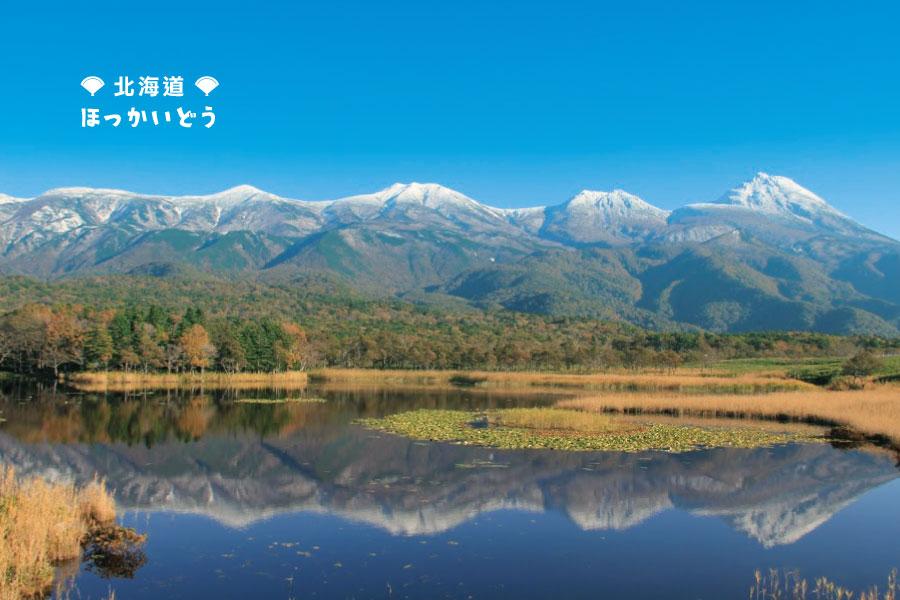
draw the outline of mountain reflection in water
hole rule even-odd
[[[794,543],[869,490],[897,477],[898,472],[890,455],[813,444],[754,449],[714,449],[683,454],[514,451],[421,442],[369,431],[350,423],[355,418],[420,407],[466,408],[546,403],[550,398],[460,390],[309,390],[304,396],[325,398],[327,402],[292,402],[281,404],[234,403],[233,395],[156,393],[145,397],[107,396],[75,396],[22,388],[5,390],[0,431],[0,459],[22,473],[87,481],[97,474],[106,478],[123,509],[200,513],[231,527],[243,527],[279,513],[313,510],[371,524],[397,535],[437,534],[493,510],[558,511],[585,530],[625,530],[673,507],[698,515],[717,517],[767,547]]]

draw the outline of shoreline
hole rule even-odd
[[[341,369],[320,369],[308,372],[155,374],[112,372],[89,372],[69,375],[63,383],[83,392],[125,392],[159,389],[236,389],[298,390],[311,384],[331,387],[378,388],[456,389],[483,392],[543,392],[563,394],[553,405],[574,411],[796,422],[847,428],[871,438],[881,438],[900,445],[900,385],[865,381],[859,390],[830,390],[782,375],[745,373],[728,374],[691,371],[670,373],[649,372],[580,374],[537,372],[443,371]]]

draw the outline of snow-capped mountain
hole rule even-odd
[[[714,201],[665,211],[626,191],[583,191],[561,203],[522,209],[499,209],[435,183],[398,183],[373,193],[316,201],[286,198],[246,185],[207,195],[162,196],[107,189],[53,188],[35,198],[0,197],[0,272],[49,277],[77,274],[168,272],[190,270],[284,278],[300,272],[326,272],[381,293],[438,291],[520,310],[594,312],[654,323],[657,319],[683,321],[717,329],[775,324],[767,316],[761,325],[746,312],[716,309],[706,302],[747,303],[728,294],[747,285],[763,294],[774,315],[802,315],[783,327],[890,330],[900,325],[900,285],[894,273],[900,269],[900,243],[863,227],[791,179],[762,173]],[[678,308],[670,304],[701,271],[713,279],[702,286],[704,292],[718,290],[719,296]],[[699,252],[719,256],[714,260],[685,258]],[[801,302],[805,308],[788,310],[784,302]],[[829,312],[839,308],[852,313],[838,317]]]
[[[826,201],[789,178],[781,176],[774,176],[761,172],[751,180],[732,190],[720,198],[716,203],[743,207],[773,214],[786,214],[811,221],[818,215],[823,213],[846,218],[844,215],[829,205]]]
[[[65,234],[82,228],[121,227],[137,232],[174,228],[188,231],[223,232],[238,230],[263,230],[300,234],[309,233],[320,224],[315,205],[284,199],[249,186],[240,186],[210,195],[176,197],[138,194],[120,190],[81,188],[62,188],[50,190],[36,198],[18,202],[15,211],[4,225],[1,240],[6,244],[37,235],[41,240],[52,234]]]
[[[481,203],[457,191],[432,183],[397,183],[377,192],[323,201],[308,201],[285,198],[245,185],[208,195],[180,196],[144,195],[121,190],[84,188],[57,188],[31,199],[0,195],[0,214],[3,218],[0,242],[8,255],[20,241],[32,248],[57,236],[103,227],[116,227],[135,232],[171,229],[207,233],[248,232],[300,237],[326,229],[376,221],[389,225],[391,221],[468,229],[481,227],[507,229],[509,225],[529,235],[565,243],[631,243],[675,232],[687,221],[718,219],[718,231],[735,226],[732,220],[761,221],[769,219],[793,220],[795,226],[812,231],[817,228],[845,233],[868,231],[789,178],[760,173],[752,180],[730,191],[715,202],[691,204],[670,213],[620,189],[609,192],[584,190],[562,204],[522,209],[499,209]]]
[[[396,183],[376,193],[341,198],[327,203],[324,213],[331,223],[344,225],[358,222],[378,220],[382,221],[401,220],[407,222],[418,220],[424,224],[436,219],[445,219],[463,228],[474,227],[481,225],[501,227],[507,220],[503,211],[480,203],[457,191],[434,183]]]
[[[731,231],[745,231],[773,241],[791,243],[811,237],[826,235],[873,237],[883,237],[862,226],[830,205],[819,196],[787,177],[770,175],[760,172],[751,180],[729,191],[714,202],[690,204],[673,212],[669,221],[670,227],[667,236],[670,241],[679,240],[704,241]]]
[[[545,210],[546,219],[541,230],[544,234],[566,242],[582,244],[601,243],[625,243],[645,240],[659,233],[665,228],[669,213],[650,204],[637,196],[621,190],[614,190],[610,192],[583,190],[564,204]]]

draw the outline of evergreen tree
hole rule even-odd
[[[107,368],[114,353],[114,346],[113,339],[106,325],[102,323],[96,323],[88,332],[86,337],[84,346],[85,360],[89,366]]]
[[[109,324],[108,331],[110,335],[113,346],[113,357],[119,360],[125,352],[132,349],[131,330],[131,325],[129,317],[123,312],[117,312]]]
[[[237,372],[243,370],[247,364],[246,352],[234,330],[233,326],[229,323],[218,326],[213,332],[213,343],[217,350],[216,361],[217,365],[223,370],[227,372]]]

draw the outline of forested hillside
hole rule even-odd
[[[5,369],[23,372],[55,372],[60,370],[115,369],[175,372],[210,369],[226,371],[270,371],[324,366],[441,369],[568,369],[655,368],[669,370],[688,362],[700,364],[735,357],[847,356],[860,348],[898,348],[900,340],[868,336],[844,337],[813,333],[778,333],[717,334],[695,330],[652,332],[621,321],[555,317],[502,310],[480,310],[452,305],[416,304],[395,299],[368,298],[349,291],[327,279],[310,278],[279,286],[204,278],[169,278],[118,276],[73,279],[50,283],[19,277],[0,278],[0,360]]]

